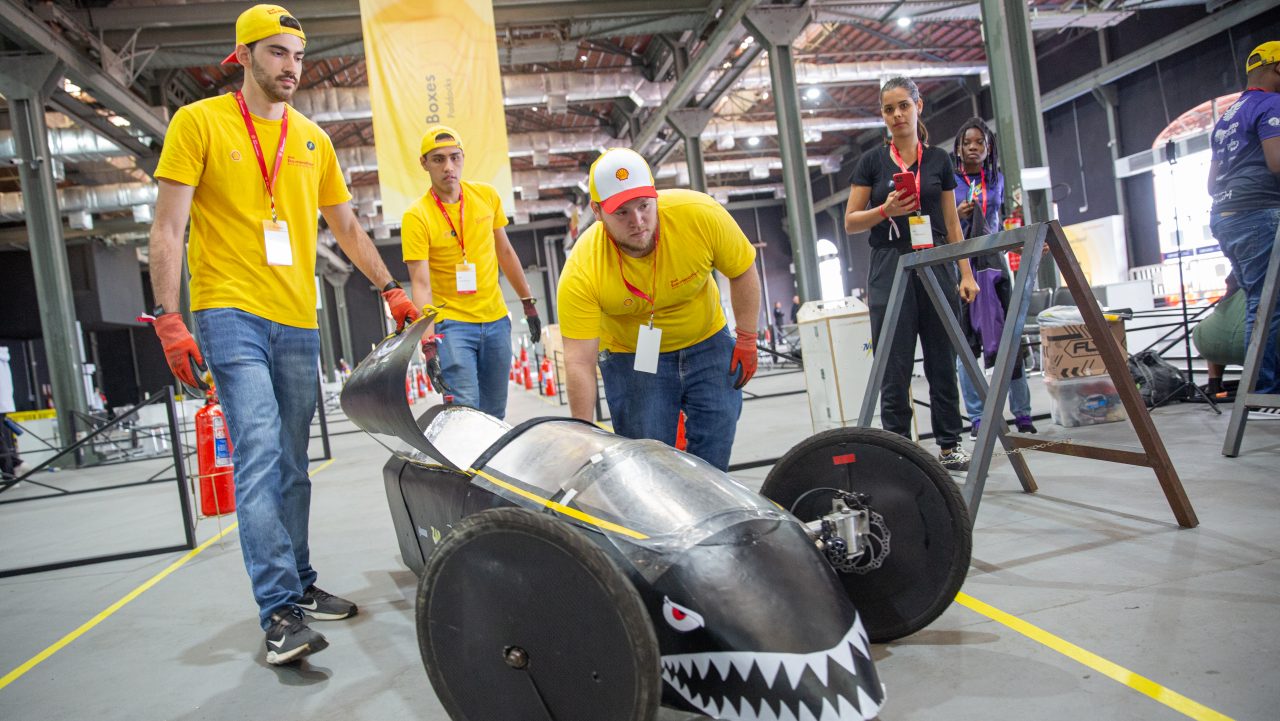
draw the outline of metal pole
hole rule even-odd
[[[335,308],[337,312],[341,347],[344,359],[352,368],[356,365],[357,359],[354,354],[350,326],[350,321],[346,299],[346,289],[345,284],[334,284]]]
[[[1025,225],[1051,221],[1051,196],[1048,190],[1026,191],[1022,183],[1022,168],[1048,166],[1035,54],[1025,0],[980,0],[984,41],[990,68],[991,88],[1001,152],[1004,159],[1003,171],[1008,190],[1022,189]],[[1057,281],[1051,261],[1045,258],[1038,272],[1039,287],[1056,287]]]
[[[182,439],[179,429],[176,405],[172,387],[167,385],[164,390],[166,396],[165,400],[175,472],[177,481],[186,543],[186,548],[190,549],[196,547],[195,528],[182,448]]]
[[[798,292],[803,301],[820,299],[821,295],[816,254],[816,232],[811,185],[806,161],[800,103],[797,91],[792,49],[790,45],[809,22],[813,11],[806,5],[799,7],[763,7],[749,10],[744,22],[752,33],[768,50],[779,143],[782,161],[789,236],[792,245]]]
[[[37,55],[11,59],[0,72],[0,92],[7,98],[18,157],[16,161],[23,197],[44,347],[49,369],[61,445],[68,446],[76,442],[75,415],[87,413],[87,404],[76,349],[80,347],[76,331],[74,299],[48,147],[44,103],[62,76],[63,66],[54,56]]]
[[[327,307],[325,286],[328,284],[321,279],[317,284],[318,306],[317,312],[320,337],[321,360],[322,364],[321,373],[326,380],[331,380],[333,376],[333,371],[336,367],[333,343],[331,322]]]
[[[687,172],[689,177],[689,187],[694,190],[706,193],[707,183],[703,153],[701,143],[701,134],[713,115],[713,111],[700,108],[685,108],[673,111],[668,116],[668,121],[684,139]]]

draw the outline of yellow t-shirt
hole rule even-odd
[[[444,304],[439,319],[476,323],[492,322],[506,316],[507,310],[498,281],[498,266],[494,231],[508,224],[497,190],[485,183],[461,181],[464,203],[443,204],[454,227],[461,232],[467,262],[476,265],[476,293],[458,294],[456,266],[463,262],[463,248],[430,192],[423,195],[403,216],[401,231],[403,259],[407,261],[428,260],[434,305]],[[461,204],[465,213],[465,228],[458,214]]]
[[[558,287],[558,314],[563,337],[582,340],[600,338],[602,349],[633,354],[640,324],[648,323],[650,311],[654,308],[654,326],[662,330],[660,352],[682,350],[710,337],[726,324],[717,285],[711,278],[712,268],[733,279],[749,269],[755,259],[755,249],[723,205],[704,193],[679,188],[658,191],[659,242],[656,251],[641,259],[621,254],[607,237],[602,222],[593,223],[580,237],[565,264]],[[631,293],[620,275],[619,256],[628,282],[648,295],[654,288],[655,254],[657,278],[655,306]]]
[[[178,110],[170,122],[155,176],[194,187],[188,255],[192,310],[233,307],[285,325],[303,328],[317,328],[314,270],[316,254],[318,208],[347,202],[351,199],[329,137],[317,124],[290,108],[285,153],[273,190],[279,219],[287,223],[293,263],[289,266],[267,265],[263,221],[272,219],[269,196],[238,104],[232,93],[195,102]],[[252,117],[269,173],[274,169],[282,122]]]

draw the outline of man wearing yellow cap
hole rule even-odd
[[[504,228],[508,223],[497,191],[488,184],[462,180],[464,153],[461,135],[453,129],[439,124],[428,129],[420,145],[419,161],[431,178],[431,189],[404,214],[401,229],[403,256],[409,269],[415,303],[441,306],[434,328],[425,333],[422,348],[432,379],[448,401],[477,408],[500,419],[505,415],[511,347],[511,324],[498,279],[499,267],[522,301],[531,342],[539,341],[541,325],[524,270]]]
[[[1210,218],[1211,229],[1223,252],[1231,261],[1238,281],[1246,294],[1245,338],[1247,344],[1253,330],[1265,278],[1280,219],[1280,41],[1271,41],[1258,46],[1246,58],[1247,88],[1217,121],[1213,132],[1209,190],[1213,200]],[[1280,305],[1271,318],[1261,320],[1269,324],[1268,339],[1254,391],[1263,394],[1280,393],[1280,353],[1274,340],[1280,336]]]
[[[194,367],[209,364],[233,439],[236,495],[241,548],[266,637],[267,661],[275,665],[294,661],[328,646],[325,638],[308,627],[303,612],[322,621],[355,615],[356,605],[318,589],[309,556],[308,529],[311,488],[307,472],[309,431],[317,400],[318,338],[314,278],[318,211],[323,214],[344,253],[383,293],[399,326],[416,318],[418,312],[387,270],[370,239],[359,226],[329,136],[315,124],[287,106],[300,78],[305,39],[300,23],[281,6],[257,5],[238,16],[235,51],[223,62],[245,66],[241,90],[181,107],[170,122],[156,174],[159,187],[150,242],[150,269],[156,295],[155,326],[173,373],[189,386],[197,385]],[[189,255],[191,304],[204,348],[203,356],[177,310],[184,234],[190,219]]]
[[[615,432],[627,437],[656,439],[674,446],[680,411],[687,415],[688,451],[723,470],[727,468],[742,402],[741,389],[756,371],[760,284],[753,246],[724,207],[705,193],[682,189],[656,190],[649,164],[635,151],[620,148],[607,151],[591,166],[589,182],[592,209],[597,221],[580,236],[564,267],[558,290],[559,320],[565,348],[567,385],[572,416],[593,421],[598,361]],[[737,322],[736,339],[728,331],[713,268],[729,278],[732,309]]]

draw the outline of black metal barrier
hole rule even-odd
[[[184,533],[184,542],[180,544],[105,555],[92,556],[45,564],[0,570],[0,578],[15,576],[193,549],[196,545],[194,520],[183,455],[177,408],[172,388],[167,386],[164,391],[139,404],[52,456],[17,478],[0,483],[0,495],[22,482],[48,489],[54,493],[22,498],[0,500],[0,505],[4,505],[113,490],[176,480]],[[35,480],[31,477],[49,467],[61,457],[79,453],[110,430],[121,425],[138,414],[141,409],[163,401],[166,407],[172,463],[175,473],[174,477],[118,484],[72,491]]]

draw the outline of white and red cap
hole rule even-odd
[[[600,203],[605,213],[613,213],[619,205],[636,198],[658,198],[652,172],[646,160],[633,150],[625,148],[616,148],[605,151],[590,167],[589,188],[591,201]]]

